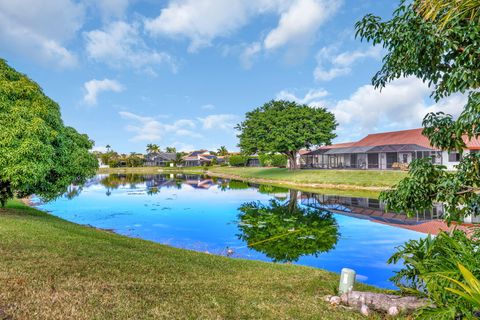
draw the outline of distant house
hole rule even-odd
[[[216,163],[221,163],[225,162],[225,161],[224,157],[219,157],[215,155],[209,154],[211,153],[207,150],[198,150],[192,152],[183,158],[183,165],[188,167],[195,166],[199,166],[208,165],[212,163],[212,161],[216,160]]]
[[[297,158],[297,163],[302,168],[347,169],[392,169],[402,167],[402,165],[407,165],[415,159],[430,157],[435,164],[445,165],[449,170],[453,170],[460,160],[462,156],[457,152],[449,152],[440,150],[431,146],[429,140],[422,133],[422,128],[417,129],[371,134],[356,142],[351,142],[335,144],[328,146],[321,147],[315,150],[306,152],[304,150]],[[480,140],[473,139],[472,141],[465,140],[467,147],[463,154],[480,151]]]
[[[153,153],[148,153],[145,157],[145,166],[166,166],[173,162],[176,158],[176,153],[156,152],[151,152]]]
[[[256,155],[252,155],[254,156],[249,156],[247,159],[245,166],[250,167],[260,167],[261,165],[259,157]]]

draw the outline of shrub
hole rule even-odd
[[[260,164],[262,166],[285,167],[286,167],[287,163],[287,156],[282,154],[263,154],[259,156]]]
[[[469,270],[476,277],[480,277],[480,241],[478,233],[470,237],[464,232],[459,230],[455,230],[450,233],[441,232],[435,237],[429,236],[419,240],[411,240],[398,248],[396,253],[389,259],[388,263],[404,262],[404,268],[397,272],[391,279],[396,285],[405,291],[427,296],[437,307],[433,309],[429,308],[420,311],[419,318],[425,318],[451,319],[459,315],[463,318],[472,318],[476,310],[470,302],[446,289],[452,282],[444,276],[459,281],[463,278],[458,266],[459,262]]]
[[[244,166],[246,165],[248,158],[242,155],[233,155],[229,157],[229,164],[232,166],[238,166],[236,167]]]
[[[287,156],[282,154],[276,154],[272,155],[272,166],[277,167],[286,167],[287,165]]]

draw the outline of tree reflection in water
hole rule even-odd
[[[321,253],[331,250],[337,243],[339,236],[338,226],[334,217],[329,211],[298,206],[297,199],[298,192],[291,190],[289,201],[283,202],[274,199],[269,201],[269,205],[264,205],[259,202],[252,202],[244,203],[239,209],[240,213],[238,227],[241,233],[237,235],[241,240],[245,241],[250,248],[263,253],[275,262],[295,262],[303,255],[313,255],[317,256]]]

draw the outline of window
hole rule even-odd
[[[461,156],[460,153],[456,152],[450,152],[448,156],[449,162],[459,162],[461,160]]]

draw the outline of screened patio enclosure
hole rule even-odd
[[[315,150],[302,155],[300,164],[302,168],[337,169],[392,169],[395,163],[408,164],[414,160],[420,158],[431,158],[433,163],[438,164],[442,163],[441,152],[436,150],[427,148],[413,144],[399,144],[395,145],[369,146],[358,146],[338,148],[330,148],[326,147]]]

